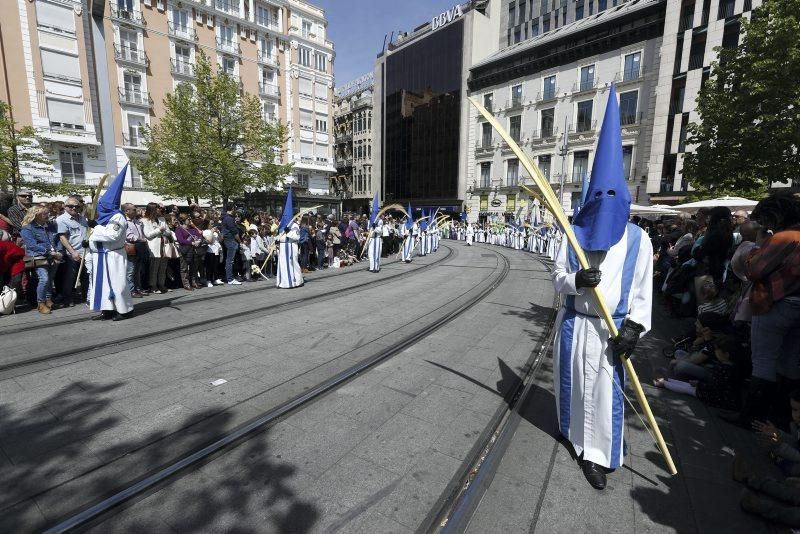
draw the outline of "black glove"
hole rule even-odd
[[[575,284],[577,289],[585,287],[593,288],[600,284],[601,278],[601,271],[598,269],[593,267],[591,268],[579,270],[576,274]]]
[[[646,329],[643,326],[627,318],[620,328],[616,337],[610,339],[613,352],[616,357],[621,357],[628,358],[633,353],[641,333]]]
[[[89,228],[93,228],[97,226],[97,221],[93,219],[89,219],[87,222],[87,224]]]

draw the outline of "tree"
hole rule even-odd
[[[66,180],[58,181],[48,180],[43,176],[55,174],[52,162],[43,152],[33,128],[29,126],[18,128],[13,118],[11,106],[5,102],[0,101],[0,190],[5,191],[11,190],[15,195],[18,190],[25,189],[44,195],[84,194],[90,191],[91,187],[71,183]]]
[[[198,55],[194,84],[181,84],[165,98],[165,114],[156,125],[145,129],[143,137],[148,154],[134,161],[145,181],[155,192],[170,198],[209,199],[227,204],[229,199],[241,196],[249,189],[271,187],[290,172],[292,166],[275,163],[287,138],[287,128],[278,122],[264,121],[260,100],[253,95],[240,93],[239,83],[226,73],[214,74],[207,56],[201,51]]]
[[[753,12],[751,22],[741,18],[743,36],[738,48],[718,48],[719,60],[712,65],[712,74],[701,90],[697,100],[700,122],[689,124],[687,143],[695,146],[695,152],[686,154],[683,173],[701,197],[729,193],[741,195],[764,193],[771,184],[788,182],[797,178],[800,165],[800,84],[796,83],[800,76],[800,0],[768,0]]]

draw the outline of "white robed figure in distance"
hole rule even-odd
[[[91,254],[91,267],[90,272],[91,282],[88,294],[88,300],[91,310],[103,312],[98,319],[122,320],[129,317],[133,309],[133,303],[126,276],[128,259],[125,248],[127,221],[121,209],[121,196],[128,167],[126,164],[98,202],[93,230],[89,239]]]
[[[415,225],[413,221],[411,205],[409,203],[407,212],[408,214],[404,223],[400,226],[402,233],[403,239],[401,253],[402,261],[409,264],[412,260],[415,237],[415,233],[418,233],[418,227],[415,232]]]
[[[292,190],[290,186],[278,229],[278,235],[276,239],[278,251],[277,261],[278,265],[276,281],[276,288],[295,288],[304,285],[304,280],[299,262],[299,245],[300,231],[299,224],[293,220],[293,207]]]
[[[614,85],[612,85],[585,204],[574,219],[573,226],[580,245],[585,251],[592,268],[580,269],[577,259],[567,240],[562,241],[556,254],[553,276],[555,288],[563,297],[563,304],[558,314],[553,352],[555,397],[560,432],[572,443],[588,482],[598,490],[606,486],[606,470],[619,468],[623,462],[624,394],[625,374],[621,358],[632,353],[640,336],[650,328],[652,303],[652,248],[650,240],[641,228],[629,223],[631,197],[624,178],[618,104]],[[591,287],[599,287],[620,333],[612,341],[604,319],[600,317],[592,296]]]
[[[472,225],[468,224],[467,223],[465,233],[466,231],[466,244],[467,246],[471,246],[473,242],[474,232]]]
[[[382,250],[382,233],[383,221],[378,219],[379,203],[378,193],[376,191],[373,201],[369,221],[369,231],[366,244],[368,257],[368,272],[378,273],[380,270],[380,265]]]

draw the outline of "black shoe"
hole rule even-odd
[[[114,318],[114,312],[105,310],[101,312],[101,314],[93,317],[92,320],[102,320],[100,321],[110,320]]]
[[[120,321],[128,319],[132,317],[133,313],[134,312],[129,312],[125,314],[123,314],[117,313],[113,318],[112,320],[116,322],[116,321]]]
[[[596,489],[601,490],[605,488],[607,481],[605,471],[601,466],[592,462],[583,460],[582,463],[582,470],[585,477],[591,486]]]

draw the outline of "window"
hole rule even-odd
[[[591,65],[580,68],[580,82],[579,91],[586,91],[592,89],[594,86],[594,81],[595,65]]]
[[[508,194],[506,200],[506,211],[509,212],[514,212],[516,209],[516,194]]]
[[[315,66],[316,70],[323,72],[327,72],[327,55],[320,53],[315,53]]]
[[[625,55],[624,62],[623,81],[634,80],[640,78],[641,56],[641,52],[637,52]]]
[[[489,199],[488,195],[482,195],[480,196],[479,205],[479,211],[484,212],[488,211],[489,207]]]
[[[718,13],[718,19],[722,19],[732,17],[735,11],[735,0],[720,0],[719,4]]]
[[[631,167],[633,147],[629,145],[627,146],[623,146],[622,150],[623,152],[623,167],[624,177],[627,179],[632,179],[635,177],[631,176]]]
[[[315,96],[319,99],[323,100],[327,100],[328,94],[328,88],[326,82],[315,82],[314,91],[315,89]]]
[[[129,98],[133,98],[141,94],[142,89],[141,84],[141,75],[128,72],[126,72],[123,77],[124,89],[126,94]]]
[[[573,160],[573,169],[572,182],[575,183],[581,184],[585,176],[587,176],[588,171],[589,151],[580,151],[574,153]]]
[[[220,25],[219,30],[220,43],[226,46],[233,47],[233,37],[234,31],[232,26]]]
[[[72,7],[68,7],[44,2],[36,2],[36,8],[37,26],[42,27],[62,33],[75,34],[75,16]]]
[[[521,40],[521,30],[518,28],[517,28],[514,33],[514,43],[519,43]]]
[[[79,83],[81,79],[80,70],[79,57],[43,49],[42,48],[41,53],[43,76],[50,78],[55,78],[61,80]]]
[[[139,55],[138,36],[137,32],[130,30],[120,29],[119,33],[120,41],[120,47],[123,58],[133,61],[139,61]]]
[[[514,141],[519,142],[521,137],[521,115],[509,117],[509,133]]]
[[[236,63],[237,63],[235,59],[231,57],[223,56],[222,61],[222,68],[223,72],[229,75],[235,75],[236,71]]]
[[[584,0],[578,0],[576,4],[575,13],[575,19],[578,20],[582,19],[584,16]]]
[[[582,192],[578,191],[571,193],[570,198],[571,203],[569,208],[574,211],[580,206],[582,199]],[[590,4],[591,7],[591,1]]]
[[[689,66],[688,65],[689,70],[703,67],[704,57],[706,42],[706,34],[698,34],[692,36],[692,41],[690,49]]]
[[[309,38],[312,32],[312,23],[309,21],[303,21],[302,24],[302,36],[305,38]]]
[[[519,22],[522,23],[525,21],[526,17],[526,7],[525,0],[520,0],[518,13],[519,11]]]
[[[509,4],[508,11],[508,24],[509,28],[510,28],[516,25],[516,6],[513,2]]]
[[[518,184],[519,164],[519,159],[509,159],[507,162],[507,178],[506,185],[511,186],[515,186]]]
[[[538,18],[532,21],[531,30],[531,36],[534,37],[538,35],[539,33],[539,22]]]
[[[59,155],[62,177],[63,178],[68,179],[77,184],[81,184],[85,183],[85,179],[83,155],[81,152],[71,151],[60,151]]]
[[[262,26],[275,28],[277,25],[277,11],[271,8],[263,6],[257,5],[256,8],[256,23]]]
[[[480,178],[480,188],[487,188],[491,187],[491,162],[485,162],[481,163]]]
[[[620,125],[631,125],[637,123],[637,115],[638,91],[631,91],[629,92],[621,93],[619,106],[620,114]]]
[[[549,14],[548,14],[544,16],[542,26],[542,33],[546,33],[550,31],[550,19]]]
[[[47,99],[47,105],[49,121],[51,127],[62,128],[77,130],[85,130],[84,108],[82,103]]]
[[[128,114],[128,137],[125,141],[126,146],[141,147],[143,128],[146,125],[144,116]]]
[[[188,21],[189,15],[187,10],[181,9],[174,7],[172,11],[172,20],[173,30],[177,33],[184,35],[189,35],[189,28]]]
[[[539,168],[544,176],[548,181],[550,180],[551,168],[551,155],[543,155],[538,157],[538,164]]]
[[[313,97],[313,80],[306,78],[299,78],[298,83],[298,91],[301,95],[309,97]]]
[[[556,92],[556,76],[552,75],[544,78],[543,83],[543,99],[550,99],[555,98]]]
[[[271,39],[262,38],[260,41],[260,51],[262,56],[266,59],[274,59],[274,41]]]
[[[607,0],[598,0],[598,12],[600,12],[604,11],[607,7]]]
[[[316,130],[317,132],[326,134],[328,133],[327,128],[327,119],[317,119],[316,122]]]
[[[483,105],[487,110],[491,112],[493,109],[493,93],[489,93],[484,95],[483,100]]]
[[[481,146],[484,148],[490,148],[492,145],[492,126],[487,121],[481,124],[482,129],[482,133]]]
[[[301,65],[306,66],[310,66],[311,62],[311,49],[306,47],[300,46],[298,49],[298,60]]]
[[[554,107],[549,109],[543,110],[541,112],[541,137],[552,137],[554,134]]]
[[[592,129],[593,99],[577,103],[577,123],[576,132],[583,132]]]
[[[523,103],[523,88],[522,84],[518,84],[511,87],[511,95],[512,99],[511,104],[513,106],[521,106]]]
[[[312,130],[314,125],[314,121],[312,113],[313,112],[301,110],[299,115],[300,123],[300,129],[305,130]]]
[[[277,117],[276,114],[276,107],[274,103],[264,103],[263,106],[264,120],[267,122],[271,122],[275,121]]]
[[[186,74],[191,74],[191,48],[188,46],[183,44],[175,43],[175,72]]]

